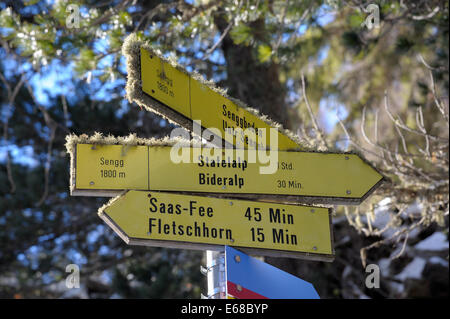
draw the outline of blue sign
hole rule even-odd
[[[228,296],[241,299],[321,299],[312,284],[279,269],[247,255],[231,247],[225,246],[225,263],[226,269],[227,291]]]

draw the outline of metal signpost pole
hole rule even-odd
[[[218,251],[206,250],[206,267],[207,283],[207,299],[226,299],[226,289],[225,266],[225,251]]]

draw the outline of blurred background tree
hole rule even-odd
[[[0,148],[0,296],[11,298],[47,297],[198,298],[206,285],[198,267],[203,262],[203,252],[126,246],[95,214],[106,198],[69,197],[69,166],[64,144],[65,135],[99,132],[121,136],[133,133],[145,137],[164,137],[174,127],[156,115],[141,110],[124,99],[125,62],[120,50],[125,37],[134,32],[168,55],[178,55],[178,62],[191,71],[196,70],[229,90],[229,94],[260,110],[298,134],[307,144],[324,149],[359,150],[392,180],[356,210],[337,206],[335,220],[336,261],[332,264],[294,260],[265,258],[272,264],[314,283],[322,298],[448,296],[448,1],[358,1],[196,0],[162,1],[116,0],[106,1],[29,1],[4,1],[0,3],[0,94],[2,137]],[[367,289],[364,285],[366,263],[379,263],[382,277],[380,289]],[[65,266],[72,263],[80,265],[82,289],[65,289]],[[379,9],[379,20],[374,16],[371,25],[369,3]]]

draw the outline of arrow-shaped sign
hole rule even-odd
[[[252,257],[249,256],[231,247],[225,246],[225,260],[227,288],[227,295],[233,298],[242,299],[319,299],[319,296],[312,284]]]
[[[176,150],[168,146],[133,146],[77,144],[75,157],[72,153],[72,172],[71,185],[72,195],[111,196],[128,189],[182,192],[194,194],[204,194],[209,193],[224,196],[298,203],[309,203],[358,204],[368,196],[383,180],[383,176],[355,154],[273,151],[268,158],[266,152],[256,152],[253,159],[235,150],[218,150],[220,156],[209,156],[200,149],[187,147]],[[185,154],[184,162],[178,162],[180,154]]]
[[[262,137],[257,134],[257,140],[243,140],[244,147],[256,143],[260,143],[266,147],[271,147],[270,128],[279,128],[279,125],[268,120],[264,117],[258,116],[256,112],[249,109],[242,102],[228,97],[224,90],[215,87],[209,82],[201,80],[198,75],[194,78],[191,74],[181,67],[175,65],[153,51],[151,47],[140,41],[135,41],[131,35],[125,42],[123,51],[127,59],[127,69],[128,75],[126,88],[128,99],[135,102],[148,110],[164,116],[188,130],[193,131],[193,120],[200,122],[202,128],[215,128],[220,134],[213,130],[207,132],[232,145],[236,145],[236,135],[240,134],[236,128],[244,130],[250,127],[257,132],[263,128],[266,132],[266,136]],[[287,131],[283,130],[277,132],[278,145],[272,149],[285,150],[300,149],[299,145],[294,141],[295,137]],[[228,129],[233,134],[226,134]]]
[[[128,244],[178,248],[221,250],[225,244],[240,247],[246,252],[270,256],[279,256],[327,261],[334,260],[331,229],[331,211],[327,208],[277,204],[230,199],[224,199],[159,192],[130,191],[114,199],[108,204],[100,209],[99,216]]]

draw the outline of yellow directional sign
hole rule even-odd
[[[249,253],[256,253],[260,255],[293,257],[329,261],[334,258],[331,229],[331,211],[327,208],[277,204],[230,199],[224,199],[159,192],[130,191],[113,200],[99,211],[99,216],[123,239],[129,244],[165,247],[200,249],[218,249],[226,245],[238,247]]]
[[[383,176],[355,154],[273,151],[263,164],[265,152],[256,152],[253,159],[245,154],[235,150],[221,150],[220,157],[209,156],[207,151],[197,148],[180,148],[174,156],[171,146],[133,146],[76,144],[76,162],[71,164],[76,170],[72,182],[72,195],[111,195],[111,191],[124,190],[128,189],[185,192],[196,194],[207,193],[254,199],[270,199],[275,201],[305,203],[321,203],[358,204],[368,196],[383,180]],[[175,156],[183,153],[188,155],[187,162],[176,163],[179,159]],[[263,173],[264,168],[273,174]]]
[[[192,130],[192,123],[188,126],[189,120],[200,120],[202,128],[216,128],[221,133],[215,135],[233,145],[237,143],[246,148],[252,148],[261,147],[261,149],[269,147],[280,150],[286,150],[299,149],[299,145],[286,135],[278,131],[276,135],[278,145],[275,145],[273,140],[270,136],[270,129],[274,127],[217,91],[212,89],[208,85],[193,78],[186,73],[163,60],[157,55],[141,47],[139,52],[140,58],[139,63],[130,63],[130,65],[140,65],[140,75],[143,94],[132,94],[138,103],[166,116],[180,125]],[[254,129],[254,136],[244,135],[242,131],[248,128]]]
[[[187,117],[191,115],[189,96],[190,96],[189,77],[188,75],[176,69],[167,63],[165,63],[158,57],[141,48],[141,68],[142,90],[157,100],[164,104],[169,106],[176,111]]]

